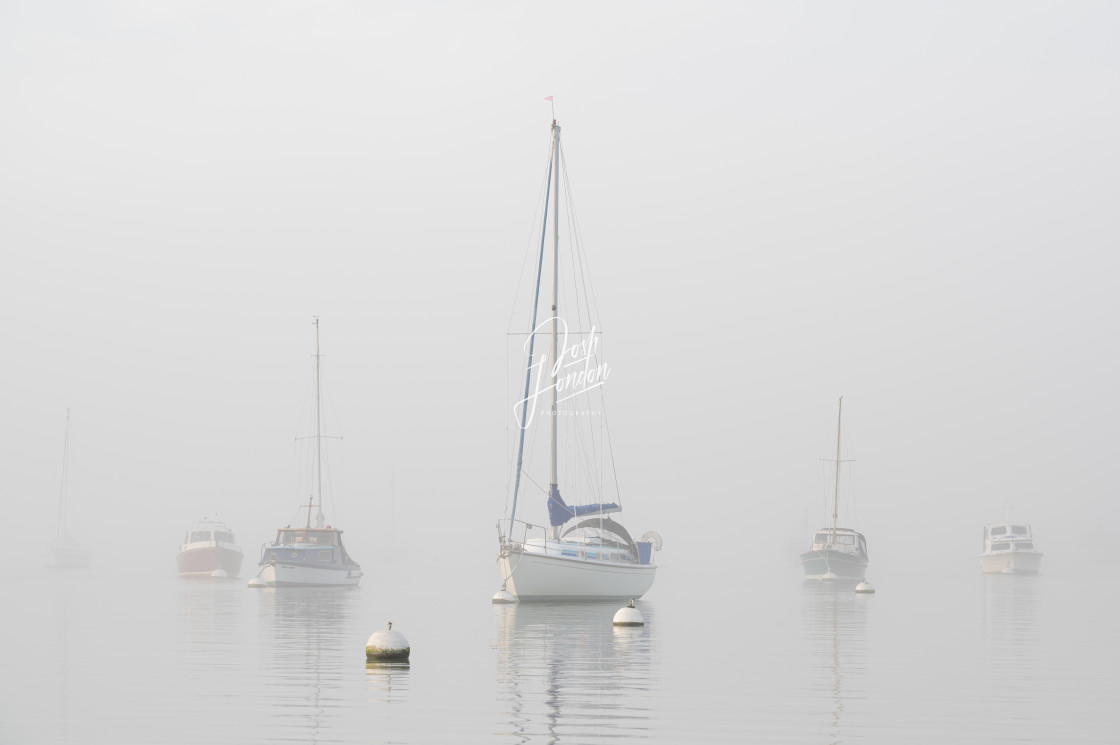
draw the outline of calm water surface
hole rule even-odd
[[[610,622],[617,604],[490,606],[491,587],[482,581],[438,594],[421,585],[386,596],[384,579],[371,574],[358,589],[247,590],[243,581],[182,581],[172,576],[119,576],[97,568],[84,572],[6,576],[0,743],[172,743],[683,742],[1030,742],[1120,742],[1115,702],[1120,696],[1117,590],[1111,583],[1074,576],[984,576],[972,571],[926,583],[901,576],[880,580],[875,597],[802,584],[793,569],[733,589],[698,586],[664,569],[653,594],[641,606],[648,625],[637,629],[614,629]],[[411,664],[366,664],[363,642],[390,617],[414,645]]]

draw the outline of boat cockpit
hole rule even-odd
[[[233,532],[226,530],[206,530],[194,530],[190,531],[185,535],[184,544],[203,543],[222,542],[231,544],[235,543]]]
[[[278,531],[276,544],[290,546],[301,545],[332,546],[341,545],[339,530],[331,529],[328,525],[327,529],[282,529]]]
[[[810,551],[819,551],[829,549],[835,550],[866,558],[868,556],[866,541],[863,535],[851,529],[838,528],[834,531],[828,528],[824,528],[814,534]]]
[[[1017,524],[997,524],[985,526],[983,543],[985,552],[1013,551],[1035,551],[1030,525]]]

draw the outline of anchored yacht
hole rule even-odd
[[[238,578],[244,557],[240,547],[236,544],[233,532],[221,521],[204,519],[186,534],[176,557],[179,576],[183,578],[198,578],[221,577]]]
[[[498,522],[499,550],[497,560],[502,587],[493,601],[542,600],[576,601],[641,598],[652,586],[657,568],[652,554],[662,547],[661,537],[650,530],[635,541],[621,521],[617,484],[605,474],[614,469],[601,387],[607,376],[607,365],[599,360],[599,333],[593,322],[598,305],[589,301],[586,277],[562,276],[559,235],[562,156],[559,123],[552,121],[549,170],[545,183],[552,196],[551,317],[537,324],[546,251],[549,193],[545,194],[539,253],[536,257],[536,279],[525,348],[524,394],[514,407],[519,430],[513,473],[512,503],[506,517]],[[547,516],[529,522],[518,518],[519,495],[527,482],[537,489],[547,505]],[[534,435],[547,428],[548,463],[539,462],[532,468],[526,461],[526,433],[535,419]],[[572,300],[572,316],[582,325],[570,327],[558,310],[563,296]],[[577,238],[571,240],[572,259],[585,266]],[[574,504],[569,505],[561,495],[561,467],[568,468],[563,484]],[[538,336],[547,336],[550,352],[534,349]]]
[[[1028,574],[1038,574],[1043,554],[1035,548],[1031,527],[1025,524],[1004,523],[985,526],[983,536],[983,552],[980,556],[983,573]]]
[[[801,555],[805,580],[832,580],[855,581],[863,579],[869,562],[866,540],[862,534],[852,529],[837,527],[839,504],[840,458],[842,397],[838,401],[838,414],[833,503],[831,526],[821,529],[814,534],[809,550]]]

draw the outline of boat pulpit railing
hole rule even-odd
[[[541,530],[541,538],[548,539],[547,526],[532,524],[515,518],[512,522],[508,520],[500,520],[497,524],[500,545],[503,549],[523,547],[530,537],[530,533],[537,530]]]

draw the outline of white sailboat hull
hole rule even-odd
[[[89,549],[76,544],[65,544],[53,547],[44,557],[45,566],[49,568],[70,569],[80,569],[89,567],[92,559],[92,553]]]
[[[640,598],[648,591],[654,582],[656,566],[600,561],[532,553],[502,553],[498,560],[499,570],[507,590],[521,600],[557,601],[562,600],[623,600]]]
[[[980,557],[983,573],[1030,574],[1039,574],[1043,552],[1028,550],[1010,550],[984,553]]]
[[[363,574],[359,568],[335,567],[315,567],[278,563],[264,565],[258,576],[270,587],[289,586],[357,586]]]

